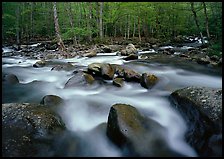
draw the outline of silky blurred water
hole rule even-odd
[[[156,75],[159,79],[159,81],[152,89],[148,90],[142,87],[139,83],[125,82],[123,87],[119,88],[112,85],[95,85],[89,88],[83,87],[64,89],[64,86],[68,79],[72,77],[72,71],[51,71],[51,67],[35,68],[31,66],[38,60],[33,60],[22,57],[6,57],[2,58],[2,70],[3,74],[8,73],[14,74],[19,78],[20,84],[13,86],[3,85],[3,103],[16,102],[40,102],[42,97],[46,95],[56,95],[66,100],[65,106],[59,111],[68,129],[75,132],[86,133],[103,122],[107,122],[110,108],[112,105],[118,103],[129,104],[135,107],[144,115],[155,120],[167,129],[167,137],[170,147],[183,154],[189,156],[198,156],[195,152],[184,140],[184,134],[186,131],[186,124],[180,115],[170,104],[168,97],[172,91],[188,86],[203,86],[217,88],[222,88],[222,77],[187,70],[176,67],[158,63],[130,62],[126,62],[119,56],[113,55],[115,56],[98,56],[91,58],[76,58],[60,60],[55,60],[58,61],[71,62],[76,65],[87,66],[91,63],[96,62],[104,62],[114,64],[124,65],[140,73],[151,73]],[[86,149],[90,149],[94,147],[94,153],[88,153],[89,156],[119,156],[121,155],[120,151],[108,142],[108,140],[105,136],[98,134],[91,134],[95,137],[88,138],[88,144],[86,145]],[[85,140],[86,140],[84,135],[79,136]]]

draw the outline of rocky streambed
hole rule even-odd
[[[122,47],[101,46],[82,53],[77,51],[65,56],[56,50],[47,52],[40,44],[30,47],[28,51],[12,52],[2,57],[2,126],[3,130],[2,139],[2,150],[3,156],[102,156],[167,156],[171,157],[188,156],[222,156],[222,150],[222,78],[219,69],[203,65],[194,60],[190,60],[185,56],[177,54],[167,54],[173,50],[165,50],[161,52],[162,48],[156,50],[139,50],[132,44]]]

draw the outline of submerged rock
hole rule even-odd
[[[93,84],[95,80],[92,75],[85,73],[81,72],[77,72],[76,74],[67,81],[64,88],[76,87],[85,86]]]
[[[158,79],[155,75],[151,74],[143,73],[141,77],[140,83],[142,87],[147,88],[145,89],[150,89],[157,83]]]
[[[119,147],[123,150],[124,156],[152,157],[161,156],[159,157],[166,156],[182,156],[170,149],[165,138],[166,132],[164,128],[160,124],[153,120],[145,117],[140,114],[136,108],[130,105],[122,104],[116,104],[111,107],[110,112],[108,117],[107,132],[108,137]]]
[[[128,57],[122,58],[127,61],[131,60],[135,60],[138,59],[138,55],[134,54],[129,54],[131,55],[126,56]]]
[[[7,104],[2,104],[2,152],[3,156],[12,157],[24,157],[33,156],[31,157],[40,156],[51,156],[53,152],[51,144],[55,137],[61,133],[65,130],[65,125],[61,119],[60,116],[55,113],[48,108],[42,105],[37,104],[25,103],[21,104],[17,103],[9,103]]]
[[[5,81],[10,84],[15,84],[19,83],[19,81],[16,75],[12,74],[6,74],[5,76],[4,74],[3,81]]]
[[[188,130],[186,134],[186,139],[189,144],[196,149],[200,156],[221,156],[222,152],[222,144],[221,137],[216,139],[216,141],[212,140],[212,136],[222,134],[222,89],[218,89],[202,87],[187,87],[185,88],[174,91],[171,95],[170,98],[175,104],[177,108],[182,114],[186,121],[188,126]]]
[[[56,108],[64,103],[63,99],[61,97],[54,95],[47,95],[43,97],[40,103],[41,104],[48,106],[50,106],[50,108]]]
[[[72,64],[68,63],[67,63],[63,65],[59,65],[55,66],[50,70],[53,71],[51,70],[58,71],[62,71],[60,70],[69,71],[76,69],[75,68]]]

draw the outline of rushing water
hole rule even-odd
[[[76,65],[87,66],[91,63],[96,62],[104,62],[114,64],[122,64],[140,73],[146,72],[155,74],[159,79],[159,81],[152,89],[148,90],[142,87],[139,83],[126,82],[122,88],[114,87],[111,82],[113,81],[108,81],[111,85],[98,85],[88,88],[84,87],[64,89],[64,86],[68,79],[73,76],[72,72],[60,71],[51,71],[51,67],[35,68],[31,66],[38,60],[33,60],[18,56],[16,57],[6,57],[2,58],[3,73],[10,73],[14,74],[18,77],[20,84],[13,86],[3,85],[3,103],[14,102],[40,102],[43,96],[48,95],[57,95],[66,100],[67,101],[64,107],[60,110],[60,114],[68,129],[79,133],[81,139],[84,141],[88,140],[88,144],[85,145],[86,151],[82,156],[120,156],[121,154],[119,150],[112,145],[104,135],[96,134],[88,135],[88,132],[93,128],[104,122],[107,122],[110,108],[113,104],[120,103],[129,104],[134,106],[143,114],[155,120],[165,127],[167,131],[167,136],[170,147],[183,154],[189,156],[198,156],[195,152],[184,140],[184,134],[186,131],[186,124],[183,119],[177,111],[173,109],[168,99],[168,97],[172,91],[188,86],[203,86],[217,88],[222,88],[222,77],[190,71],[189,70],[156,62],[149,63],[143,62],[126,62],[119,56],[113,54],[113,56],[99,56],[91,58],[77,58],[58,60],[56,61],[71,62]]]

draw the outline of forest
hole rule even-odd
[[[211,39],[216,43],[214,47],[220,49],[222,36],[222,2],[216,2],[148,2],[57,2],[56,6],[61,38],[64,40],[72,40],[76,43],[94,43],[108,39],[119,37],[126,39],[134,38],[138,38],[139,42],[143,38],[147,39],[152,38],[157,38],[163,40],[173,39],[179,35],[199,35],[206,36]],[[2,2],[2,38],[3,42],[9,42],[13,41],[18,43],[32,41],[36,39],[55,39],[54,15],[53,8],[54,3],[50,2]]]
[[[2,2],[2,157],[9,157],[219,157],[223,156],[222,149],[222,26],[222,2]]]

